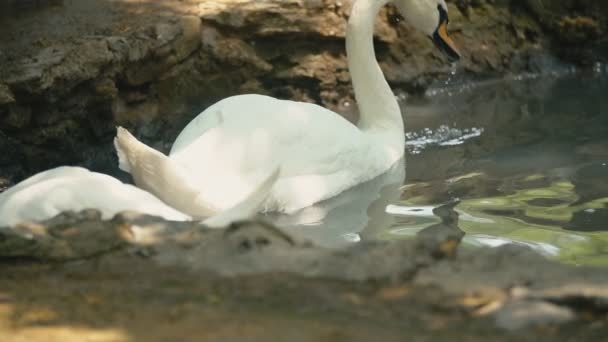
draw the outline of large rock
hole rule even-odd
[[[560,1],[538,0],[527,0],[523,1],[545,27],[552,33],[552,37],[555,42],[556,51],[564,58],[584,64],[590,64],[597,61],[597,46],[602,43],[604,36],[608,30],[608,3],[603,1],[585,0],[570,0]]]
[[[350,80],[345,60],[344,43],[345,27],[352,0],[298,0],[154,1],[146,0],[135,3],[126,1],[88,1],[78,2],[40,1],[24,3],[10,2],[3,13],[27,12],[20,16],[6,17],[0,31],[0,43],[4,48],[0,53],[0,131],[20,148],[20,164],[25,174],[61,164],[84,164],[98,171],[116,172],[111,142],[116,124],[130,126],[145,141],[163,150],[190,119],[213,102],[230,95],[255,92],[284,98],[315,102],[349,115],[349,119],[355,120]],[[452,35],[463,51],[463,59],[456,70],[471,75],[502,74],[506,72],[536,71],[532,57],[552,47],[546,38],[560,35],[559,27],[545,21],[544,7],[533,1],[458,1],[449,3]],[[389,6],[380,13],[376,27],[376,53],[388,80],[393,86],[412,91],[422,91],[431,82],[453,70],[427,38],[402,21],[394,8]],[[594,19],[569,18],[568,6],[555,5],[552,10],[565,19],[564,26],[582,27],[583,35],[573,41],[586,41],[595,37],[584,32],[595,32]]]

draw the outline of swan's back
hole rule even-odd
[[[320,174],[334,171],[331,159],[338,154],[344,155],[363,147],[365,138],[358,128],[336,113],[315,104],[282,100],[262,95],[239,95],[222,100],[210,107],[190,122],[177,137],[170,152],[171,157],[187,164],[191,163],[195,157],[205,159],[210,163],[224,164],[228,168],[239,172],[251,168],[259,168],[263,165],[281,163],[282,177],[313,173]]]
[[[195,177],[208,179],[215,183],[219,182],[226,186],[237,179],[243,180],[243,184],[234,183],[234,186],[251,186],[258,183],[260,175],[269,174],[270,168],[278,165],[282,168],[279,183],[284,179],[306,175],[324,176],[355,168],[374,166],[374,156],[368,155],[369,140],[358,128],[339,115],[315,104],[280,100],[260,95],[240,95],[223,100],[212,106],[191,121],[178,137],[171,150],[170,157],[193,172]],[[199,184],[200,188],[207,189],[214,184]]]
[[[364,134],[354,125],[336,113],[314,104],[282,100],[260,95],[239,95],[222,100],[201,113],[186,126],[175,141],[169,156],[192,173],[191,178],[197,180],[196,187],[204,190],[210,201],[222,208],[230,207],[247,193],[270,168],[278,164],[281,168],[281,176],[274,188],[266,210],[291,211],[335,195],[354,185],[372,178],[383,172],[398,159],[382,150],[384,146],[368,134]]]
[[[168,206],[152,195],[134,186],[125,184],[114,178],[106,175],[89,171],[83,168],[73,167],[58,167],[35,175],[16,185],[0,195],[0,226],[12,226],[24,221],[41,221],[51,218],[64,211],[79,211],[93,208],[101,211],[103,219],[108,219],[122,211],[131,210],[163,217],[170,220],[189,220],[188,216]]]

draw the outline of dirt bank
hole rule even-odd
[[[434,211],[443,221],[418,233],[416,239],[397,242],[363,242],[344,250],[330,250],[314,246],[262,222],[241,222],[222,230],[208,230],[193,223],[173,223],[134,214],[124,214],[110,221],[101,222],[97,213],[66,214],[41,225],[20,226],[16,231],[0,231],[0,256],[4,275],[0,280],[0,339],[14,341],[163,341],[167,340],[204,341],[330,340],[335,341],[366,341],[379,338],[388,341],[442,339],[476,341],[535,341],[543,337],[558,341],[598,341],[608,333],[608,278],[604,270],[555,264],[521,247],[468,250],[458,246],[463,233],[458,228],[457,215],[447,206]]]

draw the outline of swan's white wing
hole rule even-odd
[[[341,158],[354,162],[351,152],[361,151],[361,147],[368,142],[358,128],[337,114],[315,104],[280,100],[260,95],[242,95],[225,99],[210,107],[189,123],[179,135],[173,145],[170,156],[184,164],[197,169],[203,169],[202,163],[212,163],[203,166],[212,169],[214,164],[234,167],[224,171],[242,174],[267,164],[266,174],[278,161],[282,169],[282,178],[304,174],[330,174],[341,168]]]
[[[231,223],[237,221],[249,219],[255,216],[260,209],[261,209],[264,202],[269,195],[271,190],[278,178],[280,173],[280,169],[276,167],[273,172],[265,178],[261,184],[257,187],[243,200],[235,205],[235,206],[217,214],[203,221],[204,224],[212,228],[221,228],[226,227]]]
[[[85,168],[80,167],[64,166],[54,168],[36,174],[22,181],[6,190],[2,195],[4,196],[8,196],[12,193],[14,193],[33,185],[36,183],[45,181],[45,180],[54,178],[63,177],[78,176],[89,175],[91,172]]]
[[[194,180],[197,188],[203,189],[209,201],[224,209],[229,208],[246,196],[277,163],[281,168],[281,175],[272,193],[272,199],[276,202],[270,209],[288,211],[336,194],[353,185],[377,176],[385,163],[378,162],[385,157],[371,149],[379,144],[372,144],[368,135],[362,134],[358,128],[337,114],[314,104],[280,100],[260,95],[242,95],[223,100],[212,106],[189,123],[175,141],[170,157],[190,172],[189,178]],[[295,198],[296,192],[302,195]]]

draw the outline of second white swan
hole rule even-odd
[[[101,214],[103,219],[109,219],[122,211],[135,211],[146,214],[162,217],[168,220],[179,221],[192,220],[191,216],[183,213],[167,205],[151,194],[135,186],[123,183],[116,178],[79,167],[63,166],[41,172],[26,179],[0,194],[0,228],[12,227],[25,222],[38,222],[48,220],[65,211],[78,212],[87,209],[97,209]],[[260,206],[268,195],[279,174],[279,170],[273,170],[245,199],[225,211],[212,213],[201,222],[207,226],[214,228],[225,227],[233,222],[252,218],[258,211]]]

